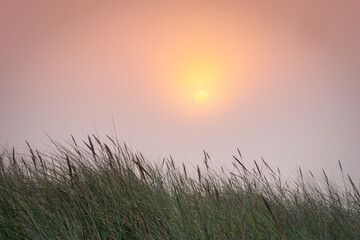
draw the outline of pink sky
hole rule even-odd
[[[112,132],[112,115],[120,138],[153,158],[172,155],[178,160],[194,165],[202,161],[202,149],[207,149],[216,165],[228,165],[238,146],[249,162],[262,156],[273,166],[278,166],[288,172],[300,165],[310,169],[325,169],[336,173],[337,159],[341,159],[345,168],[352,173],[359,174],[360,164],[360,35],[360,1],[181,1],[170,3],[166,1],[122,1],[118,3],[81,1],[18,1],[6,0],[1,2],[0,15],[0,145],[23,147],[25,139],[41,147],[47,140],[42,129],[57,140],[68,139],[71,134],[80,138],[94,132],[94,123],[101,136]],[[216,78],[209,86],[210,100],[204,104],[198,104],[191,97],[195,88],[184,72],[194,62],[206,65]]]

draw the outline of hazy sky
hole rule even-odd
[[[176,159],[193,165],[202,161],[202,149],[207,149],[215,164],[228,165],[238,146],[248,162],[263,157],[271,164],[289,172],[299,166],[318,170],[322,168],[336,173],[337,159],[341,159],[345,169],[354,174],[360,174],[360,160],[360,0],[292,1],[284,0],[240,1],[108,1],[25,1],[2,0],[0,4],[0,145],[23,147],[25,139],[40,147],[47,141],[42,129],[57,140],[69,139],[70,134],[80,138],[94,132],[94,123],[101,136],[112,132],[112,115],[120,139],[153,158],[171,155]],[[206,92],[205,101],[198,101],[195,97],[198,91]]]

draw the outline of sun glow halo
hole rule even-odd
[[[169,93],[173,103],[186,112],[194,112],[201,111],[214,112],[223,107],[229,95],[229,82],[231,78],[231,64],[229,63],[231,58],[226,51],[222,52],[215,46],[202,46],[196,45],[193,47],[189,47],[182,51],[178,51],[167,58],[168,65],[166,74],[163,80],[171,79],[166,85],[171,82],[171,87]]]
[[[209,93],[205,90],[200,90],[196,92],[194,96],[195,101],[199,103],[203,103],[208,102],[208,101],[210,97]]]
[[[180,92],[179,93],[183,95],[183,100],[188,102],[192,106],[194,102],[200,104],[209,103],[210,97],[211,95],[211,99],[216,98],[216,92],[221,89],[221,82],[222,72],[221,65],[215,57],[208,53],[207,54],[201,53],[203,54],[189,54],[188,58],[184,58],[180,65],[179,63],[178,84]]]

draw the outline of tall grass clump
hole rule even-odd
[[[0,239],[360,239],[360,190],[354,179],[344,173],[340,161],[339,166],[344,178],[344,185],[340,187],[330,181],[325,172],[320,177],[316,177],[310,172],[305,174],[299,167],[297,179],[285,181],[281,176],[279,169],[273,169],[263,160],[245,165],[240,152],[233,158],[233,170],[227,172],[223,169],[216,171],[211,168],[211,160],[208,154],[204,151],[204,166],[190,169],[183,164],[176,164],[171,157],[158,163],[148,161],[141,153],[133,151],[126,146],[109,137],[104,141],[93,135],[80,144],[72,138],[71,144],[66,146],[54,142],[54,148],[45,152],[40,152],[28,144],[28,152],[18,153],[15,149],[5,150],[0,154]]]

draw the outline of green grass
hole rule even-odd
[[[324,171],[322,178],[314,177],[311,173],[305,174],[299,168],[297,179],[284,181],[278,170],[273,170],[264,160],[254,163],[254,167],[245,166],[240,153],[233,158],[234,171],[212,170],[210,157],[204,151],[204,166],[188,170],[184,164],[175,164],[171,158],[156,164],[148,160],[140,153],[129,150],[127,146],[109,138],[104,142],[94,136],[81,144],[74,141],[66,147],[53,142],[56,149],[49,152],[39,152],[29,146],[29,153],[20,154],[13,150],[5,150],[0,156],[0,239],[360,239],[360,200],[359,189],[348,175],[344,174],[344,184],[341,188],[330,182]]]

